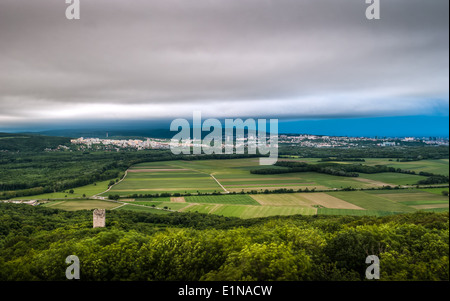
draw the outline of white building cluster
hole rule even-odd
[[[37,200],[3,200],[5,201],[0,201],[1,202],[6,203],[21,204],[25,204],[33,206],[36,206],[40,204]]]
[[[135,140],[131,139],[127,140],[102,139],[98,138],[85,138],[81,137],[81,138],[71,140],[72,144],[81,145],[85,145],[90,148],[94,145],[112,146],[118,148],[135,148],[139,150],[146,149],[165,149],[169,148],[169,144],[166,140],[160,139],[152,139],[148,138],[145,140]]]

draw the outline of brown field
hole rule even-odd
[[[340,209],[351,209],[364,210],[364,209],[360,207],[325,193],[306,193],[303,197],[314,203],[314,204],[322,206],[327,208]]]
[[[178,203],[184,203],[186,202],[184,197],[171,197],[170,200],[171,202]]]
[[[263,206],[297,206],[313,208],[316,205],[322,206],[327,208],[340,209],[350,209],[365,210],[360,207],[342,200],[338,198],[332,196],[325,193],[294,193],[292,194],[279,194],[267,195],[261,194],[255,195],[251,195],[251,197]]]
[[[310,202],[306,199],[301,196],[303,195],[295,194],[279,194],[269,195],[259,194],[257,195],[250,195],[251,197],[263,206],[297,206],[310,207]]]

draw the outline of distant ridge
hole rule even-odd
[[[171,131],[167,129],[141,129],[113,130],[81,129],[64,129],[62,130],[52,130],[42,131],[34,133],[20,133],[23,134],[34,134],[59,137],[80,138],[78,137],[91,138],[97,138],[104,139],[108,138],[113,139],[139,139],[148,138],[171,139],[178,131]],[[202,139],[211,132],[204,131],[202,134]],[[192,128],[191,129],[191,137],[193,137]],[[248,134],[245,132],[245,136]]]
[[[45,136],[34,133],[33,134],[19,133],[0,133],[0,151],[12,151],[31,152],[35,152],[42,151],[48,148],[55,148],[61,145],[68,145],[70,142],[70,138],[64,137],[59,137]]]
[[[155,138],[168,139],[172,137],[176,133],[165,129],[139,129],[135,130],[131,129],[123,130],[107,130],[85,129],[65,129],[61,130],[51,130],[38,132],[38,134],[50,136],[66,137],[75,138],[83,137],[96,138],[118,138],[122,137],[137,138],[150,137]]]

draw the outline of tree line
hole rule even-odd
[[[410,146],[388,147],[378,147],[374,146],[345,148],[324,148],[300,147],[293,145],[279,144],[279,155],[285,155],[298,156],[302,158],[322,158],[339,157],[340,159],[351,158],[375,158],[396,159],[408,161],[416,160],[437,159],[449,159],[449,146]]]
[[[422,171],[418,173],[414,171],[391,167],[384,165],[379,165],[371,166],[360,164],[350,164],[328,163],[309,164],[304,162],[284,161],[279,161],[274,165],[282,168],[268,168],[254,169],[250,171],[253,174],[278,174],[287,173],[310,172],[314,172],[346,177],[359,177],[359,173],[371,174],[392,172],[390,173],[399,173],[425,176],[429,178],[417,182],[417,185],[441,184],[449,182],[449,177],[445,175],[439,175]]]

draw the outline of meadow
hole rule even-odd
[[[419,210],[434,211],[449,210],[449,198],[445,196],[417,189],[406,189],[392,190],[347,191],[296,193],[266,194],[237,194],[190,196],[173,198],[131,199],[122,199],[118,201],[82,200],[59,200],[43,205],[57,209],[72,210],[103,208],[117,210],[124,210],[143,211],[151,213],[164,214],[171,212],[193,212],[219,215],[227,217],[252,218],[301,214],[302,215],[330,215],[383,216],[391,214],[415,212]]]
[[[48,193],[39,195],[29,196],[25,196],[13,198],[13,199],[28,200],[43,200],[66,199],[83,198],[90,197],[105,192],[109,186],[110,180],[106,180],[108,181],[103,181],[92,184],[79,187],[72,189],[74,193],[70,193],[71,188],[65,191],[61,192]]]
[[[257,205],[261,205],[256,201],[249,195],[244,195],[239,194],[235,195],[228,195],[194,196],[188,196],[184,198],[186,202],[193,203],[205,203],[217,204],[240,205],[254,205],[259,206]]]
[[[163,161],[137,164],[130,167],[124,180],[112,186],[111,190],[99,196],[106,198],[110,195],[119,195],[121,205],[114,202],[96,203],[100,200],[92,200],[92,206],[86,201],[81,201],[78,208],[76,198],[90,197],[105,191],[109,182],[107,181],[74,189],[74,193],[69,195],[65,192],[29,197],[29,199],[58,199],[45,206],[67,210],[87,209],[108,203],[105,209],[144,211],[162,214],[174,211],[207,213],[229,217],[250,218],[271,216],[300,214],[305,215],[370,215],[383,216],[389,214],[414,212],[418,210],[448,210],[448,197],[441,193],[449,188],[416,188],[414,184],[425,177],[417,175],[398,173],[361,174],[357,177],[345,177],[313,172],[302,172],[279,174],[251,174],[250,170],[268,167],[261,167],[257,158],[223,160]],[[407,166],[436,171],[445,160],[430,160],[431,167],[420,161],[420,166],[413,162],[393,162],[386,159],[368,159],[370,164],[390,163],[405,167]],[[303,189],[302,193],[269,193],[280,188],[296,190]],[[153,195],[159,193],[170,193],[174,197],[151,197],[143,198],[138,195]],[[408,189],[379,189],[384,186],[411,187]],[[358,191],[343,191],[342,188],[352,188]],[[307,159],[312,163],[320,159]],[[214,192],[218,194],[203,194]],[[176,193],[182,194],[175,197]]]
[[[359,177],[345,177],[313,172],[274,174],[251,174],[250,170],[268,167],[260,166],[258,157],[241,159],[224,160],[168,161],[143,163],[135,165],[130,169],[125,180],[111,189],[105,196],[112,195],[128,196],[133,194],[176,193],[247,192],[255,191],[274,190],[282,188],[297,190],[301,189],[316,190],[329,190],[346,188],[365,189],[373,187],[392,186],[402,186],[413,185],[426,177],[418,175],[393,173],[365,174],[361,173]],[[395,165],[404,168],[414,167],[419,171],[441,171],[446,162],[445,160],[422,160],[419,165],[411,165],[411,162],[395,162]],[[393,163],[387,160],[369,159],[368,165],[375,165],[383,163]],[[300,159],[310,163],[319,161],[319,159]]]
[[[42,205],[45,207],[64,210],[69,211],[87,210],[91,210],[99,208],[110,210],[115,208],[121,206],[121,204],[106,201],[98,200],[62,200],[58,201],[53,201]]]
[[[436,174],[449,175],[449,159],[431,159],[415,161],[409,161],[401,162],[396,159],[382,158],[364,158],[364,162],[360,162],[366,165],[372,166],[379,165],[385,165],[389,167],[399,168],[414,171],[418,173],[422,171],[425,172],[435,173]],[[309,163],[318,163],[322,160],[319,158],[294,158],[290,157],[289,160],[298,161]],[[327,161],[331,162],[343,164],[351,164],[356,162],[346,161]]]
[[[168,161],[164,162],[157,162],[138,164],[129,169],[126,180],[114,186],[109,194],[117,193],[123,195],[130,194],[130,192],[146,194],[166,192],[176,193],[201,192],[207,192],[220,191],[221,189],[215,180],[207,173],[201,171],[179,167],[172,163],[179,161]]]
[[[403,193],[399,192],[390,194],[386,193],[377,194],[359,191],[347,191],[343,192],[317,193],[306,193],[255,195],[242,195],[254,200],[257,204],[234,204],[230,200],[229,195],[221,196],[197,196],[193,198],[187,198],[185,203],[176,202],[140,201],[125,200],[116,202],[93,200],[64,200],[51,202],[43,206],[71,211],[78,210],[100,208],[119,210],[126,210],[141,211],[159,214],[166,214],[174,211],[181,212],[193,212],[219,215],[227,217],[251,218],[288,215],[344,215],[367,216],[382,216],[393,214],[414,212],[419,210],[432,211],[448,211],[449,205],[447,197],[425,192],[412,193],[407,191]]]

